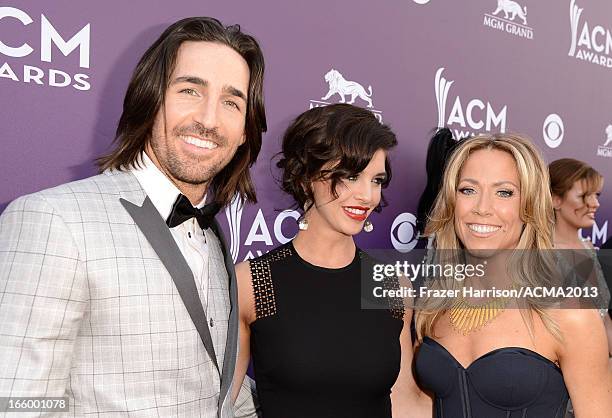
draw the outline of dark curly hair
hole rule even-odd
[[[338,197],[336,190],[339,181],[362,172],[369,163],[375,152],[381,149],[386,151],[398,145],[396,137],[389,127],[380,123],[370,111],[348,104],[335,104],[324,107],[313,108],[299,115],[284,133],[282,151],[278,154],[281,158],[276,164],[282,171],[281,188],[295,199],[296,206],[308,210],[310,206],[304,207],[308,201],[311,206],[314,201],[314,195],[311,185],[314,180],[331,180],[330,186],[333,196]],[[391,180],[392,173],[390,164],[387,157],[385,161],[386,179],[381,187],[386,188]],[[383,195],[380,204],[375,210],[379,212],[387,204]]]

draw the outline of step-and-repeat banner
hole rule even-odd
[[[5,0],[0,3],[0,119],[2,147],[0,154],[0,211],[15,197],[97,173],[92,159],[109,151],[130,74],[141,55],[169,23],[190,15],[214,16],[226,24],[238,23],[259,40],[266,58],[265,94],[269,129],[258,161],[253,170],[258,192],[259,204],[243,207],[237,202],[219,215],[236,261],[256,256],[292,238],[296,231],[297,212],[290,210],[291,202],[278,189],[271,157],[278,151],[283,132],[293,118],[309,108],[347,100],[368,109],[397,133],[399,145],[391,157],[395,175],[387,193],[390,205],[372,218],[375,230],[357,238],[363,248],[394,248],[406,252],[416,245],[415,218],[416,203],[425,183],[425,155],[432,128],[448,125],[458,138],[481,132],[521,132],[530,136],[549,161],[568,156],[588,162],[607,178],[595,227],[581,232],[598,246],[612,234],[612,65],[612,4],[607,0],[391,0],[379,1],[345,0],[312,0],[305,2],[274,0],[239,2],[203,0],[148,0],[81,2],[66,0]],[[345,83],[354,83],[356,95],[343,95]]]

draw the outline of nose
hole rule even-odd
[[[352,186],[352,190],[355,198],[364,204],[368,206],[371,204],[375,194],[374,189],[375,185],[371,182],[366,179],[360,179]]]
[[[588,207],[596,209],[599,208],[600,205],[598,197],[596,194],[592,194],[587,196],[586,203]]]
[[[217,128],[218,121],[217,108],[218,100],[214,98],[210,93],[204,97],[201,104],[197,108],[195,117],[198,122],[202,124],[205,128],[209,129],[213,129]]]
[[[476,214],[483,216],[491,215],[492,211],[492,199],[488,192],[481,192],[478,196],[474,204],[472,211]]]

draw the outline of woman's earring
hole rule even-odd
[[[304,231],[308,229],[308,222],[305,217],[306,216],[306,212],[309,210],[312,205],[311,199],[307,199],[304,203],[303,208],[304,212],[299,218],[297,222],[298,222],[298,229]]]
[[[304,231],[308,229],[308,222],[306,219],[304,213],[298,220],[298,226],[299,230]]]
[[[364,224],[363,229],[365,232],[369,232],[368,233],[373,231],[374,227],[372,223],[369,219],[367,219]]]

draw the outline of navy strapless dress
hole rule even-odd
[[[440,344],[429,337],[425,337],[416,358],[416,373],[421,385],[435,394],[434,408],[435,418],[560,418],[564,416],[569,397],[561,371],[553,362],[537,353],[525,348],[507,347],[494,350],[480,357],[465,368]]]

